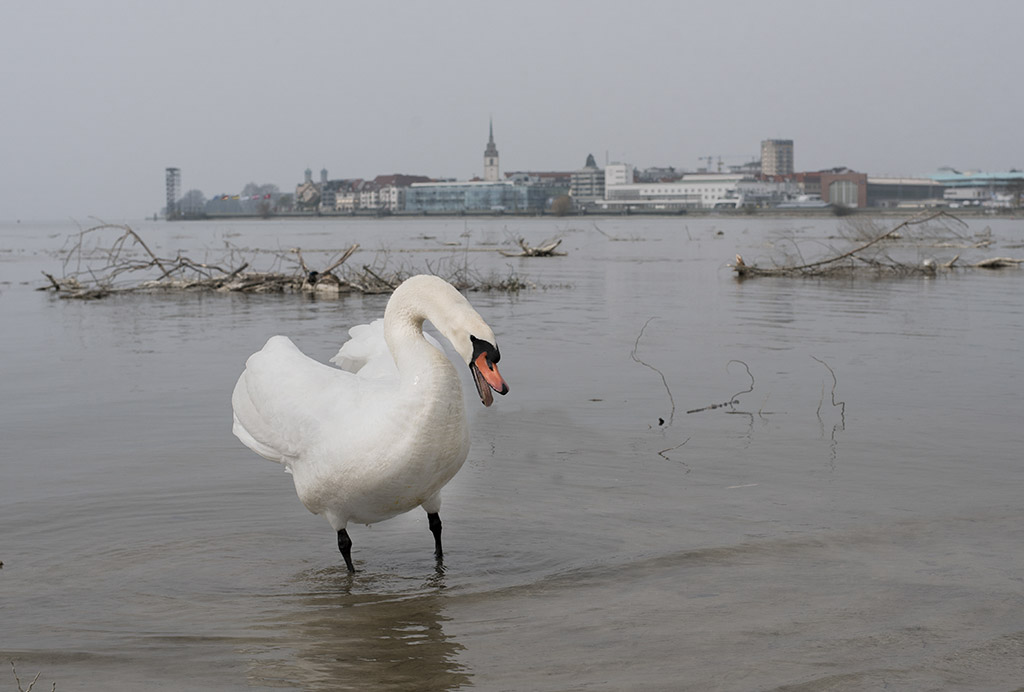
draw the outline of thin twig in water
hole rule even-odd
[[[737,397],[743,394],[752,392],[754,390],[755,382],[754,377],[751,372],[749,367],[745,362],[734,359],[728,362],[726,366],[726,370],[728,373],[729,364],[736,363],[743,365],[751,381],[749,388],[733,395],[730,399],[729,405],[734,408],[734,406],[738,401]]]
[[[840,408],[842,422],[845,428],[845,401],[836,402],[835,391],[838,383],[836,376],[832,368],[824,361],[814,356],[810,356],[816,361],[820,363],[828,370],[831,375],[833,380],[833,384],[831,392],[831,396],[832,406]],[[820,409],[821,405],[819,401],[818,412],[820,416]]]
[[[674,461],[667,456],[667,452],[673,451],[681,447],[687,443],[691,439],[688,436],[683,442],[679,444],[669,448],[659,451],[658,455],[665,459],[669,461]],[[689,473],[691,469],[685,462],[678,462],[683,464],[684,467],[686,467],[686,473]]]
[[[671,406],[671,410],[669,416],[668,425],[672,425],[674,419],[675,407],[674,399],[664,374],[657,368],[642,360],[637,357],[637,351],[639,343],[648,325],[655,317],[651,317],[646,321],[636,339],[631,355],[632,360],[656,372],[661,378],[669,399]]]
[[[729,400],[725,402],[712,404],[702,407],[690,410],[685,413],[690,414],[721,408],[728,406],[732,409],[740,402],[736,397],[743,394],[752,392],[754,388],[754,378],[749,368],[745,362],[734,359],[727,363],[726,369],[728,372],[728,366],[733,363],[738,363],[744,366],[751,380],[750,387],[746,390],[737,393],[731,396]]]
[[[835,390],[837,386],[837,379],[835,374],[831,367],[824,361],[813,356],[810,356],[815,360],[823,365],[830,373],[833,379],[833,385],[831,393],[832,406],[840,408],[840,423],[833,425],[831,434],[830,451],[830,466],[834,472],[838,451],[838,443],[836,435],[839,430],[845,430],[845,402],[841,401],[837,402],[835,398]],[[824,434],[824,424],[820,416],[821,404],[819,400],[818,412],[817,416],[822,429],[822,434]]]

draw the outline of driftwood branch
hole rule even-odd
[[[1024,259],[1005,257],[995,257],[977,262],[970,266],[978,268],[995,269],[1017,266],[1024,263]]]
[[[544,241],[541,245],[534,247],[526,243],[525,239],[521,238],[517,240],[522,251],[518,252],[498,251],[503,255],[509,257],[541,257],[566,256],[568,253],[555,251],[561,243],[563,239]]]
[[[953,224],[967,226],[961,219],[943,210],[929,215],[908,219],[889,229],[858,240],[853,247],[810,262],[804,260],[799,246],[792,240],[799,262],[769,267],[762,267],[746,262],[741,255],[737,255],[731,267],[739,278],[770,276],[836,276],[867,269],[898,274],[935,274],[939,270],[952,270],[955,266],[994,269],[1019,266],[1024,260],[1008,257],[995,257],[974,262],[957,264],[960,254],[941,264],[932,258],[914,262],[898,261],[882,248],[883,241],[906,241],[902,233],[914,227],[922,228],[913,232],[918,236],[924,234],[926,239],[911,240],[921,245],[926,242],[928,234],[940,227],[946,235],[944,242],[928,243],[928,247],[947,248],[951,247],[977,249],[992,245],[991,237],[975,242],[954,230]],[[865,228],[850,224],[862,234]],[[874,229],[873,224],[868,222],[868,227]],[[939,221],[943,223],[927,225]]]

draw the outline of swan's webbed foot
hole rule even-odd
[[[344,558],[348,571],[353,573],[356,571],[353,564],[351,556],[352,541],[348,534],[346,529],[342,529],[337,532],[338,540],[338,546],[342,556]]]
[[[443,554],[441,538],[442,527],[442,523],[439,517],[439,513],[428,513],[428,522],[429,528],[434,536],[435,542],[435,556],[440,563],[443,559]]]

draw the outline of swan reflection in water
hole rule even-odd
[[[457,660],[464,647],[444,632],[445,589],[443,568],[425,580],[387,574],[350,576],[343,565],[298,574],[295,586],[306,591],[283,596],[277,607],[256,628],[274,633],[251,652],[250,684],[317,690],[453,690],[470,684],[470,672]]]

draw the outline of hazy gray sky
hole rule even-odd
[[[1024,1],[862,0],[855,2],[677,1],[331,2],[48,2],[7,3],[0,31],[0,219],[137,219],[164,206],[164,168],[181,167],[184,190],[198,188],[208,195],[238,192],[250,180],[292,190],[307,166],[336,178],[401,173],[467,178],[481,174],[488,119],[493,116],[502,170],[570,170],[582,166],[587,153],[644,167],[662,164],[694,169],[700,156],[722,156],[728,164],[757,155],[762,138],[793,138],[798,170],[845,166],[872,174],[927,175],[941,166],[995,170],[1024,167],[1021,37]]]

